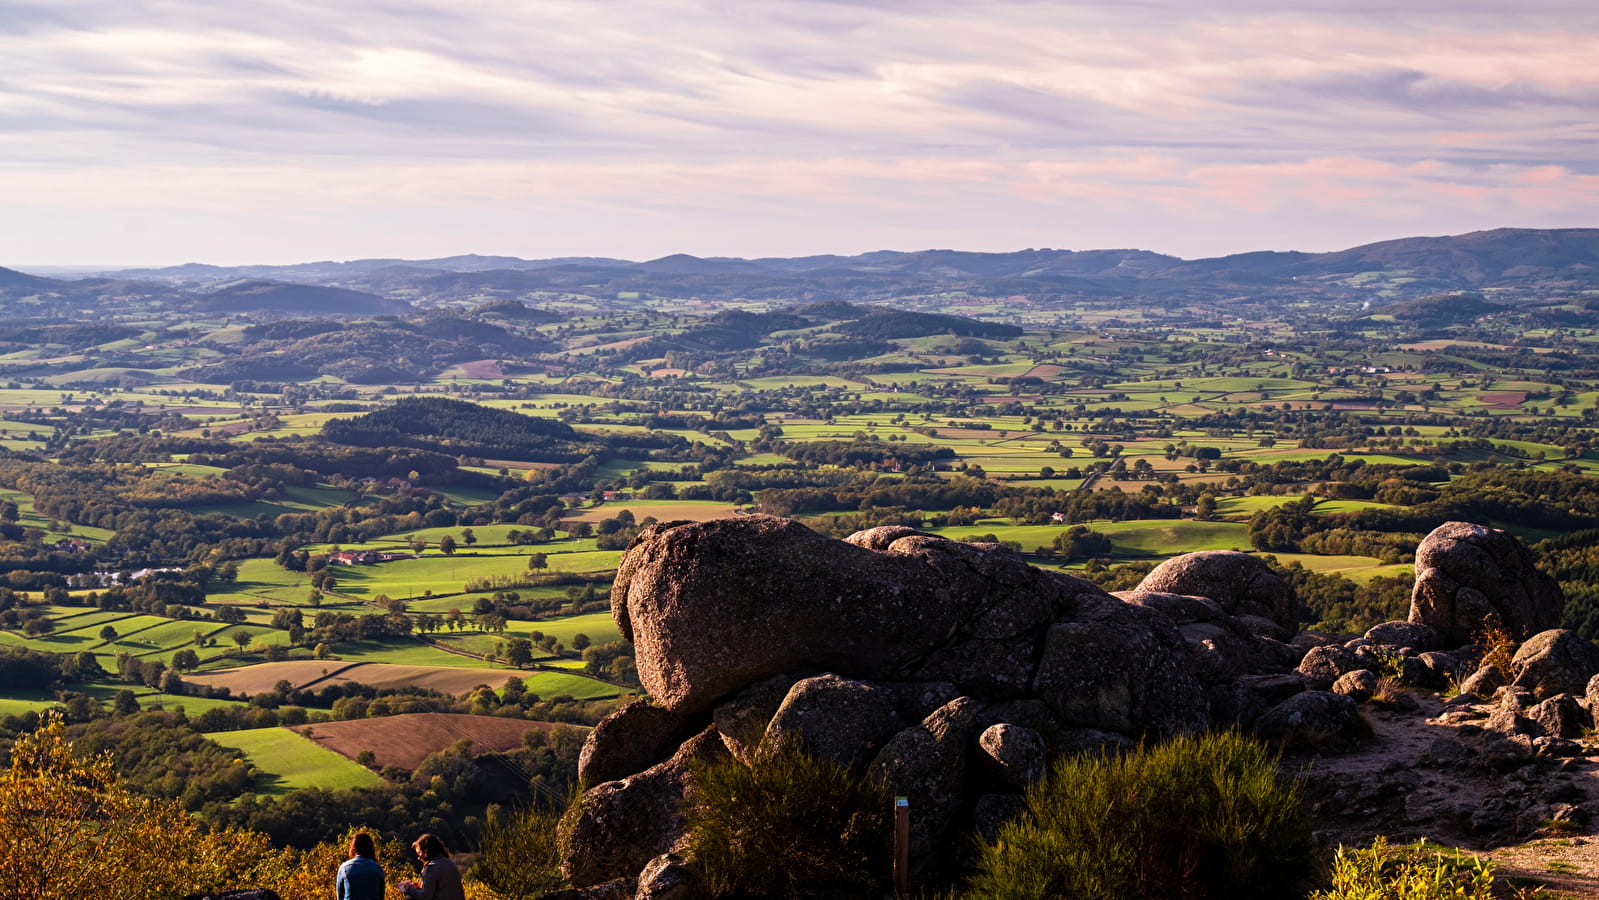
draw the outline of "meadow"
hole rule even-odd
[[[293,730],[275,727],[218,733],[210,736],[212,740],[224,747],[237,751],[262,773],[255,790],[269,796],[281,796],[291,791],[310,788],[329,790],[366,787],[381,783],[382,779],[377,774],[342,755],[324,748]]]

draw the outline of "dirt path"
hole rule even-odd
[[[1393,844],[1422,840],[1487,856],[1494,861],[1499,882],[1513,888],[1544,888],[1536,897],[1599,900],[1599,767],[1589,754],[1599,754],[1599,737],[1584,738],[1585,755],[1567,760],[1515,761],[1489,772],[1476,749],[1488,739],[1471,714],[1458,707],[1452,712],[1438,696],[1415,692],[1416,710],[1366,708],[1375,738],[1346,753],[1299,754],[1284,758],[1285,768],[1303,776],[1319,842],[1329,853],[1336,845],[1365,846],[1377,835],[1386,835]],[[1559,803],[1576,805],[1589,815],[1507,844],[1503,836],[1520,822],[1522,834],[1547,822],[1546,812]]]
[[[1588,835],[1574,837],[1537,840],[1519,846],[1502,848],[1487,854],[1494,860],[1499,879],[1514,885],[1531,883],[1542,887],[1546,893],[1535,895],[1553,900],[1560,898],[1574,898],[1578,900],[1592,900],[1599,897],[1599,837]]]

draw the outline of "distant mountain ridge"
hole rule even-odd
[[[915,251],[873,251],[852,256],[824,255],[787,258],[696,257],[683,252],[643,262],[603,257],[565,257],[538,259],[470,254],[419,260],[388,258],[227,267],[193,263],[173,267],[126,269],[93,273],[96,277],[188,283],[227,279],[261,278],[279,281],[320,280],[394,269],[438,272],[533,271],[556,268],[628,269],[667,274],[719,275],[734,272],[800,273],[837,270],[1001,277],[1021,277],[1045,274],[1125,277],[1184,274],[1236,269],[1268,274],[1324,274],[1366,270],[1362,267],[1420,267],[1429,271],[1465,265],[1486,277],[1520,266],[1559,268],[1576,264],[1599,265],[1599,228],[1528,229],[1505,228],[1448,236],[1398,238],[1331,252],[1257,251],[1190,260],[1140,249],[1028,250],[995,253],[938,249]],[[0,269],[0,284],[8,274],[23,274]]]
[[[1192,261],[1140,249],[1057,250],[1048,248],[992,253],[939,249],[752,259],[677,254],[641,262],[602,257],[566,257],[545,259],[468,255],[419,260],[383,258],[277,266],[220,267],[194,263],[167,268],[118,270],[76,280],[48,279],[0,268],[0,300],[34,298],[27,314],[49,315],[54,304],[39,295],[75,298],[132,292],[184,294],[195,308],[293,314],[319,309],[359,315],[409,310],[413,301],[421,306],[568,295],[617,300],[641,297],[808,303],[834,299],[891,302],[896,298],[952,294],[1045,301],[1126,297],[1160,302],[1279,301],[1310,296],[1363,297],[1382,290],[1383,303],[1458,290],[1521,291],[1532,297],[1599,288],[1599,228],[1535,229],[1505,228],[1453,236],[1400,238],[1333,252],[1257,251]],[[291,284],[346,292],[313,296],[287,289]]]

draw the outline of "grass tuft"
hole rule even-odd
[[[1310,894],[1309,900],[1383,900],[1390,897],[1408,900],[1493,900],[1495,880],[1491,864],[1485,859],[1439,848],[1424,841],[1408,846],[1390,847],[1385,837],[1378,837],[1369,848],[1339,847],[1333,863],[1331,888]]]

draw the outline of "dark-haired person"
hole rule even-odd
[[[383,868],[376,860],[376,847],[371,835],[363,832],[355,834],[351,839],[349,846],[350,858],[341,865],[337,872],[336,883],[338,900],[383,900],[385,889],[385,874]]]
[[[407,900],[465,900],[460,871],[449,857],[449,852],[441,840],[433,834],[424,834],[413,843],[412,847],[423,864],[420,881],[406,881],[399,886]]]

